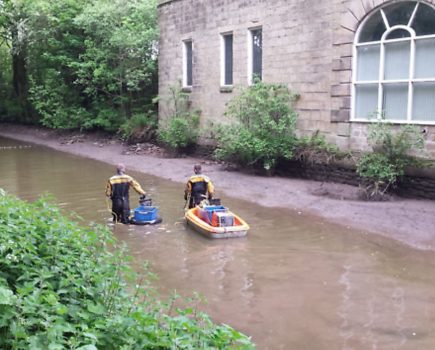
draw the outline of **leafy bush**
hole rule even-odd
[[[157,127],[157,119],[156,115],[151,112],[149,113],[138,113],[134,114],[131,118],[127,119],[121,126],[119,130],[121,137],[125,140],[132,142],[150,141],[154,138]]]
[[[191,110],[190,105],[189,94],[182,92],[182,91],[179,85],[174,85],[169,88],[170,94],[169,100],[166,103],[169,110],[169,115],[166,121],[162,122],[158,131],[158,138],[164,145],[175,152],[179,152],[185,150],[190,146],[195,145],[197,142],[199,134],[198,129],[200,118],[199,119],[200,112],[196,110]]]
[[[30,99],[34,108],[40,117],[40,122],[47,127],[57,129],[74,129],[81,128],[85,123],[93,120],[94,116],[82,107],[76,106],[71,102],[76,98],[73,92],[69,90],[67,86],[57,81],[59,78],[56,72],[51,71],[51,74],[47,74],[46,85],[37,85],[32,81],[32,86],[30,89]]]
[[[231,125],[220,125],[217,129],[217,136],[218,146],[215,153],[217,158],[232,161],[245,166],[260,166],[267,170],[273,170],[279,158],[291,159],[296,144],[295,127],[297,115],[290,105],[298,96],[292,95],[285,86],[277,84],[268,84],[257,80],[254,84],[242,90],[241,94],[231,100],[225,114],[236,122]]]
[[[75,349],[79,350],[114,349],[249,349],[253,347],[248,338],[226,325],[214,325],[208,316],[193,307],[174,308],[175,297],[166,304],[155,300],[146,275],[136,276],[126,262],[125,250],[118,248],[110,231],[104,227],[83,228],[60,214],[59,209],[42,199],[30,204],[5,194],[0,188],[0,349]]]
[[[168,125],[164,128],[159,131],[159,140],[172,150],[179,152],[197,143],[198,134],[199,116],[197,115],[187,115],[183,117],[174,117],[170,120]]]
[[[369,132],[368,141],[374,152],[363,155],[357,162],[357,173],[363,178],[363,182],[361,186],[364,194],[367,199],[382,199],[387,192],[397,183],[398,179],[404,175],[406,167],[422,167],[427,166],[425,162],[415,156],[413,153],[424,148],[424,139],[422,135],[416,127],[412,125],[404,125],[398,126],[395,130],[393,125],[380,118],[369,126]]]
[[[313,164],[329,164],[334,161],[346,157],[346,153],[340,151],[338,147],[334,144],[327,142],[324,135],[320,135],[318,130],[310,136],[305,136],[298,138],[296,147],[294,153],[294,158],[304,163]]]

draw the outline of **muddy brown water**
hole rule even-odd
[[[304,215],[282,209],[272,209],[221,195],[223,203],[247,220],[252,227],[246,238],[222,240],[210,240],[201,236],[185,225],[183,218],[183,185],[133,172],[132,174],[152,197],[163,219],[163,223],[156,226],[110,226],[119,240],[125,241],[129,246],[136,265],[149,260],[153,272],[159,275],[157,286],[164,296],[175,290],[186,297],[198,292],[209,301],[200,307],[217,322],[226,323],[251,336],[259,349],[295,349],[299,350],[334,349],[435,349],[435,253],[415,250],[380,237],[326,222],[320,218]],[[113,174],[113,166],[55,151],[41,146],[0,138],[0,187],[23,199],[33,200],[44,193],[51,193],[66,212],[74,211],[87,222],[91,221],[111,225],[104,194],[106,180]],[[136,207],[138,195],[131,193],[131,207]]]

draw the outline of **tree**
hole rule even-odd
[[[0,2],[0,30],[1,46],[6,46],[9,50],[11,56],[12,74],[12,88],[10,98],[14,99],[17,103],[23,120],[27,122],[30,118],[30,107],[28,101],[28,93],[29,89],[26,60],[27,56],[28,41],[29,29],[27,24],[28,20],[27,7],[27,1],[18,1],[4,0]]]
[[[156,0],[56,0],[7,0],[0,3],[0,35],[3,40],[3,48],[10,46],[11,62],[11,70],[10,87],[14,87],[15,95],[19,97],[22,105],[33,108],[37,116],[44,125],[57,128],[100,128],[108,130],[117,130],[122,122],[133,115],[146,114],[157,91],[157,39]],[[3,104],[12,101],[4,89],[0,89]],[[6,73],[0,73],[7,79]]]

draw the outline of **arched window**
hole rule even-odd
[[[418,1],[399,1],[383,7],[376,11],[364,21],[358,30],[355,40],[354,53],[352,119],[358,121],[367,120],[374,115],[381,114],[388,120],[396,122],[435,124],[435,9],[430,6]]]

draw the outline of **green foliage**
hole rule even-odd
[[[156,68],[156,43],[157,37],[156,0],[142,1],[134,1],[117,0],[113,1],[94,1],[85,6],[82,13],[74,19],[74,23],[86,34],[85,49],[73,66],[78,77],[75,83],[83,87],[85,93],[90,97],[97,96],[114,99],[117,105],[122,106],[133,102],[134,98],[143,98],[135,93],[144,91],[144,87],[150,86],[155,78]]]
[[[188,301],[192,306],[176,307],[176,296],[166,303],[157,301],[149,284],[149,275],[136,275],[127,264],[125,250],[117,246],[110,231],[104,227],[83,228],[61,215],[59,209],[42,199],[30,204],[16,199],[0,190],[0,349],[17,349],[89,349],[249,349],[254,348],[248,338],[226,325],[214,325],[207,315],[197,310],[195,300]]]
[[[191,114],[181,117],[175,117],[171,118],[168,124],[159,131],[159,140],[169,148],[175,151],[182,151],[191,146],[196,144],[198,136],[199,115],[195,114]]]
[[[290,104],[298,97],[291,94],[285,86],[277,84],[268,84],[257,80],[253,85],[246,88],[237,96],[230,101],[226,113],[235,123],[231,125],[221,125],[217,127],[217,136],[218,146],[215,154],[217,158],[232,161],[245,166],[260,166],[267,170],[273,169],[280,158],[291,159],[296,143],[295,129],[297,116]]]
[[[135,114],[129,119],[124,122],[121,126],[119,131],[123,139],[132,142],[150,141],[154,138],[157,127],[157,116],[152,112],[147,113],[139,113]]]
[[[305,163],[314,164],[329,164],[337,160],[337,159],[341,159],[347,156],[346,154],[339,150],[339,148],[334,144],[327,142],[324,135],[320,135],[318,130],[310,136],[305,136],[298,138],[296,148],[294,154],[294,158]]]
[[[31,109],[36,116],[33,120],[41,120],[43,125],[55,128],[103,129],[109,131],[117,131],[120,125],[138,111],[146,110],[157,91],[157,7],[156,0],[90,0],[22,0],[18,1],[3,1],[0,6],[0,36],[3,40],[3,53],[7,52],[10,58],[4,73],[0,73],[5,79],[2,83],[6,88],[0,88],[0,111],[5,110],[9,116],[19,121],[24,119],[16,113],[24,113],[27,102],[31,103]],[[22,74],[12,74],[12,65],[18,63],[26,62],[18,70]],[[20,108],[11,109],[12,104],[18,104]],[[21,87],[17,93],[13,87],[17,86]]]
[[[369,126],[369,130],[368,141],[374,152],[363,155],[357,162],[357,173],[363,178],[363,182],[362,186],[367,199],[382,199],[384,195],[391,187],[396,185],[399,178],[403,176],[407,167],[423,167],[428,164],[416,157],[415,152],[424,149],[424,139],[418,128],[412,125],[403,125],[395,127],[381,118]]]
[[[0,98],[0,108],[0,121],[10,121],[17,120],[23,112],[21,107],[16,99],[12,97],[13,95],[13,88],[11,84],[12,78],[12,62],[9,49],[4,43],[0,45]],[[7,96],[9,98],[4,98]]]
[[[183,92],[179,85],[172,85],[169,90],[170,94],[167,101],[162,101],[168,109],[169,116],[167,118],[160,126],[158,132],[158,138],[165,146],[174,151],[178,152],[186,150],[187,148],[196,144],[199,136],[198,130],[200,119],[200,112],[196,110],[191,110],[190,105],[189,94]]]
[[[363,185],[365,194],[368,199],[381,199],[390,186],[396,182],[398,177],[403,175],[402,169],[396,167],[390,160],[387,155],[380,153],[369,153],[362,156],[357,163],[357,172],[364,180]]]
[[[76,98],[74,91],[69,90],[68,86],[60,81],[60,83],[56,83],[56,76],[60,78],[58,74],[52,70],[47,70],[46,86],[41,86],[34,83],[30,90],[30,101],[32,101],[34,108],[39,115],[41,124],[47,127],[52,128],[73,129],[82,128],[86,129],[86,122],[93,122],[94,116],[81,106],[74,106],[74,102]]]

